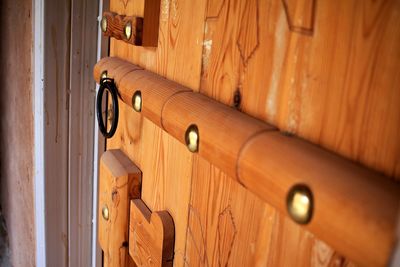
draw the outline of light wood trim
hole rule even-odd
[[[238,162],[239,181],[248,189],[286,214],[286,197],[289,190],[295,184],[305,184],[311,189],[314,201],[314,210],[312,220],[305,227],[332,246],[339,252],[366,266],[387,266],[396,238],[395,232],[398,218],[400,190],[398,184],[380,175],[298,138],[285,136],[278,132],[267,132],[259,135],[250,140],[243,150]]]
[[[166,211],[151,212],[142,200],[138,199],[131,200],[130,209],[129,251],[129,253],[137,265],[138,266],[158,266],[160,267],[173,266],[174,244],[174,223],[170,214]]]

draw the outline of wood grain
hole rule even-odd
[[[143,172],[142,199],[151,210],[167,210],[172,217],[175,225],[175,248],[174,263],[177,266],[182,266],[185,247],[188,206],[190,195],[190,184],[191,178],[192,158],[191,154],[186,147],[161,129],[149,120],[140,116],[140,113],[133,112],[132,108],[121,102],[120,105],[120,125],[117,130],[116,134],[108,143],[108,148],[118,147],[133,159]]]
[[[186,240],[186,233],[188,206],[190,195],[192,156],[185,146],[167,134],[149,120],[144,118],[130,107],[120,102],[120,118],[118,130],[113,138],[108,141],[107,148],[121,148],[141,169],[145,178],[142,187],[142,199],[151,210],[168,210],[174,221],[176,231],[175,235],[174,260],[174,266],[183,266]],[[180,83],[192,89],[198,89],[200,77],[202,40],[204,25],[205,0],[197,1],[171,1],[162,0],[160,7],[160,18],[158,48],[147,48],[131,46],[121,41],[111,39],[110,55],[120,57],[169,79]],[[110,10],[122,14],[140,16],[144,15],[144,1],[127,1],[111,0],[110,5]]]
[[[383,1],[359,1],[296,0],[268,1],[210,0],[208,5],[203,50],[203,62],[201,92],[229,105],[233,105],[233,96],[238,90],[241,94],[241,110],[290,132],[395,178],[400,178],[399,158],[400,142],[400,114],[398,106],[400,99],[399,81],[400,59],[400,2],[395,0]]]
[[[236,178],[236,164],[241,149],[246,142],[250,138],[255,134],[264,131],[270,131],[277,130],[272,126],[237,111],[207,97],[198,93],[188,92],[181,93],[173,95],[165,104],[162,115],[162,122],[167,132],[185,144],[185,132],[191,124],[195,124],[198,128],[199,132],[199,154],[210,162],[218,166],[231,177]]]
[[[1,149],[0,162],[0,177],[1,240],[0,264],[12,266],[21,266],[32,267],[36,266],[36,245],[43,241],[42,236],[37,233],[37,229],[44,225],[38,225],[35,217],[39,217],[39,212],[49,211],[55,212],[58,216],[40,218],[48,224],[42,228],[46,233],[46,244],[54,248],[55,255],[47,255],[47,263],[63,265],[69,253],[64,249],[68,242],[60,237],[68,232],[67,217],[68,206],[67,177],[67,158],[61,156],[63,149],[67,147],[67,141],[55,138],[57,130],[63,133],[68,133],[68,128],[64,128],[64,114],[69,112],[61,107],[65,98],[63,85],[69,80],[63,75],[68,67],[63,56],[55,57],[52,51],[66,51],[63,46],[64,36],[59,35],[67,24],[67,11],[59,14],[58,21],[60,31],[52,31],[54,43],[46,36],[47,49],[42,51],[46,58],[42,61],[53,65],[55,59],[59,68],[57,72],[53,70],[46,72],[45,79],[46,87],[42,89],[47,101],[44,111],[57,110],[57,114],[48,114],[46,123],[38,124],[39,111],[35,114],[34,104],[38,98],[34,84],[38,71],[33,69],[36,47],[39,41],[34,38],[33,26],[37,24],[32,14],[36,9],[31,1],[23,1],[5,0],[0,2],[0,9],[1,35],[3,39],[0,50],[0,56],[2,60],[0,72],[4,78],[0,107],[2,118],[0,125],[1,132],[0,139]],[[47,164],[42,171],[43,175],[38,176],[37,166],[43,163],[33,156],[39,151],[35,137],[35,130],[39,128],[42,133],[46,132],[48,138],[43,140],[46,145],[46,152],[44,156],[47,160],[52,157],[54,164]],[[35,186],[47,184],[40,192],[46,192],[46,202],[42,202],[44,206],[42,211],[36,211],[39,201],[36,195]],[[53,16],[49,15],[42,21],[51,22],[56,21]],[[54,10],[52,3],[45,3],[49,9]],[[48,33],[50,29],[44,25],[40,27]],[[50,203],[49,199],[58,199],[57,203]],[[55,109],[59,104],[61,109]],[[21,36],[22,40],[15,36]],[[52,250],[46,249],[47,253]]]
[[[136,91],[140,91],[142,98],[142,108],[141,113],[157,125],[162,128],[162,111],[167,101],[174,95],[181,92],[190,91],[190,89],[179,84],[173,82],[153,73],[144,70],[142,71],[137,71],[131,72],[124,76],[120,83],[119,90],[122,100],[127,104],[132,106],[132,97]]]
[[[121,150],[108,150],[102,155],[100,166],[99,197],[98,212],[99,216],[98,221],[98,235],[100,246],[104,253],[104,267],[121,267],[134,266],[132,260],[129,256],[128,251],[129,215],[129,209],[130,199],[140,198],[141,180],[141,171],[127,157]],[[108,212],[109,216],[108,220],[104,218],[102,214],[105,207],[108,208]]]
[[[198,153],[203,157],[220,168],[233,178],[237,178],[244,186],[281,211],[286,214],[286,196],[291,187],[297,184],[305,184],[312,189],[315,201],[319,208],[314,213],[312,223],[306,226],[344,254],[364,264],[383,265],[388,263],[395,240],[395,232],[400,202],[400,192],[399,185],[341,158],[316,147],[297,138],[284,137],[272,127],[198,93],[180,91],[171,89],[183,87],[144,70],[135,70],[122,77],[115,74],[116,79],[129,82],[119,88],[123,100],[129,103],[135,89],[147,86],[160,93],[149,95],[148,103],[160,102],[156,121],[160,121],[165,130],[180,141],[185,144],[185,131],[192,123],[198,127],[200,139]],[[125,62],[116,68],[124,74],[131,64]],[[336,200],[340,197],[352,204],[342,208],[343,203]],[[337,237],[339,233],[346,236],[346,243]],[[329,235],[327,229],[334,229],[335,235]],[[349,221],[345,225],[340,218],[345,218]],[[375,246],[370,244],[380,244],[378,251]],[[366,244],[365,240],[375,240]],[[355,196],[352,192],[359,192]],[[370,217],[366,222],[365,217]]]
[[[128,43],[135,45],[142,45],[142,41],[144,33],[143,26],[143,18],[131,16],[127,16],[121,15],[111,12],[103,12],[103,16],[107,21],[107,25],[106,30],[102,35],[115,38],[118,40],[122,40]],[[127,24],[131,24],[131,35],[128,39],[125,33],[125,27]]]
[[[293,32],[304,34],[312,35],[314,32],[315,9],[317,0],[282,0],[283,6],[284,6],[289,28]]]
[[[189,211],[188,233],[185,260],[185,266],[332,266],[348,266],[349,262],[312,234],[304,230],[256,196],[248,191],[220,170],[200,157],[195,155],[192,182],[192,192]]]
[[[285,136],[277,132],[267,132],[256,136],[246,144],[239,159],[239,181],[247,188],[282,212],[287,214],[287,208],[286,197],[291,187],[297,184],[306,184],[311,190],[313,195],[314,209],[311,222],[304,227],[313,232],[317,236],[351,259],[365,266],[385,266],[389,263],[396,240],[396,230],[400,207],[400,188],[398,184],[328,152],[297,138]],[[260,156],[268,150],[267,157]]]
[[[205,0],[201,1],[161,0],[158,48],[134,47],[112,39],[110,53],[198,91],[201,77],[201,92],[229,105],[233,105],[235,93],[240,92],[241,100],[239,109],[288,131],[391,176],[399,176],[399,134],[400,114],[397,109],[400,96],[398,88],[399,52],[399,3],[395,1],[335,1],[315,0],[311,35],[291,29],[287,18],[302,18],[301,27],[310,25],[309,9],[306,1],[286,1],[290,9],[288,14],[282,1]],[[114,138],[109,141],[108,147],[119,147],[151,177],[144,182],[143,199],[151,209],[168,209],[176,224],[175,266],[183,266],[187,260],[184,255],[193,255],[192,246],[186,242],[186,229],[190,195],[199,197],[199,201],[191,201],[191,205],[198,210],[202,221],[209,222],[226,207],[217,193],[210,198],[208,212],[201,208],[205,200],[201,196],[214,188],[201,178],[198,172],[205,172],[215,184],[224,175],[206,161],[192,163],[192,157],[185,147],[148,120],[121,103],[120,125]],[[271,220],[260,214],[255,203],[244,202],[242,209],[252,214],[254,223],[259,222],[263,225],[257,233],[260,241],[254,245],[257,252],[244,257],[244,262],[254,262],[259,266],[347,266],[353,264],[337,252],[269,207],[267,214],[274,214]],[[111,10],[120,14],[143,16],[144,1],[111,0]],[[235,189],[229,187],[223,196],[234,199],[232,206],[238,205],[253,195],[245,190],[237,198],[231,197]],[[243,254],[252,253],[248,242],[234,241]],[[227,234],[223,247],[229,247],[231,229],[225,216],[223,221]],[[207,240],[215,238],[208,223],[202,223],[210,236]],[[240,213],[232,211],[235,220],[245,220]],[[243,225],[237,232],[249,231]],[[203,182],[206,189],[194,185]],[[216,251],[207,244],[206,251]],[[235,260],[240,262],[242,253]],[[246,240],[235,236],[234,240]],[[223,263],[227,255],[220,257]],[[195,239],[202,238],[196,233]]]
[[[198,90],[200,82],[202,40],[204,29],[204,17],[206,0],[195,1],[179,0],[162,0],[160,7],[159,44],[157,48],[132,47],[120,41],[116,40],[111,42],[110,52],[111,56],[117,56],[125,59],[148,70],[152,71],[171,80],[175,81],[194,90]],[[124,2],[116,0],[110,2],[110,10],[122,14],[140,16],[144,16],[144,0],[135,1],[129,0]]]
[[[174,225],[173,220],[167,211],[157,211],[152,213],[146,206],[143,201],[139,199],[131,200],[130,209],[129,252],[130,255],[138,266],[172,266],[173,261],[174,235]]]
[[[312,222],[306,227],[347,256],[361,263],[383,266],[387,264],[396,240],[395,232],[400,204],[400,186],[386,178],[297,138],[291,138],[284,136],[271,126],[226,106],[198,93],[178,91],[184,87],[144,70],[135,70],[117,79],[127,81],[127,83],[120,82],[120,92],[124,101],[129,103],[136,88],[149,87],[156,93],[148,94],[147,103],[160,103],[156,120],[170,134],[185,144],[185,133],[190,125],[196,125],[199,137],[199,155],[218,167],[228,175],[242,183],[245,187],[282,212],[286,213],[286,200],[289,189],[298,184],[304,184],[311,188],[318,209],[313,212]],[[116,67],[124,74],[131,64],[124,62],[123,66]],[[345,242],[338,238],[338,234],[347,238]],[[346,217],[347,223],[340,219]],[[343,207],[345,202],[352,203]],[[335,231],[332,235],[328,228]],[[365,240],[374,240],[366,244]],[[373,244],[380,244],[379,249]]]
[[[105,71],[108,78],[113,78],[116,85],[119,88],[121,79],[126,76],[130,72],[143,69],[133,64],[129,64],[127,61],[120,59],[116,57],[105,57],[95,64],[93,72],[93,76],[97,83],[100,83],[101,76]]]
[[[158,45],[159,24],[160,20],[160,8],[161,0],[145,0],[144,8],[143,29],[143,36],[142,45],[146,47],[146,46],[150,46],[155,47]]]

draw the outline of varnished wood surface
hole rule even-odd
[[[145,0],[144,7],[143,15],[144,19],[143,24],[143,36],[142,45],[146,47],[148,46],[152,47],[156,47],[158,44],[159,25],[160,19],[160,8],[161,0]]]
[[[143,18],[136,17],[132,16],[125,16],[121,15],[111,12],[103,12],[103,19],[106,19],[107,23],[106,31],[102,33],[106,36],[115,38],[119,40],[123,40],[128,43],[136,45],[142,45],[143,31]],[[125,33],[125,26],[130,23],[131,29],[131,35],[128,39]]]
[[[141,95],[142,108],[141,113],[153,122],[160,127],[162,127],[162,112],[167,101],[174,95],[181,92],[190,91],[190,89],[186,87],[177,84],[164,78],[147,71],[136,71],[127,74],[121,81],[119,88],[122,100],[127,104],[132,106],[132,97],[136,91],[140,91]]]
[[[131,200],[130,206],[129,241],[129,254],[134,260],[137,266],[143,267],[148,266],[154,266],[165,267],[173,265],[174,233],[174,225],[173,220],[167,211],[161,211],[151,212],[146,206],[143,201],[139,199]]]
[[[163,126],[167,132],[185,144],[185,133],[190,125],[194,124],[198,127],[199,135],[199,140],[198,153],[206,159],[213,163],[233,178],[236,178],[236,163],[241,149],[248,139],[260,132],[277,130],[272,126],[237,111],[218,102],[206,97],[202,94],[190,92],[186,92],[173,95],[166,103],[163,110],[162,117]]]
[[[100,246],[104,254],[104,267],[126,267],[135,266],[132,260],[129,256],[128,245],[129,221],[130,199],[140,198],[141,180],[141,172],[127,157],[121,150],[108,150],[102,156],[100,166],[99,197],[98,214],[98,235]],[[109,216],[107,220],[102,214],[105,207],[107,207]]]
[[[0,142],[1,146],[0,165],[0,200],[2,224],[1,229],[1,264],[16,266],[34,267],[37,255],[35,247],[45,237],[37,234],[37,229],[42,225],[37,225],[38,212],[34,210],[38,204],[34,187],[42,183],[47,185],[39,192],[46,192],[46,199],[60,199],[57,203],[42,202],[46,211],[66,215],[68,206],[67,181],[67,161],[60,155],[53,166],[46,165],[41,181],[36,180],[39,172],[36,168],[39,164],[34,155],[38,149],[35,139],[35,129],[42,128],[50,138],[43,140],[46,145],[46,159],[60,151],[60,147],[67,147],[66,143],[58,133],[64,132],[64,114],[69,112],[60,107],[60,112],[48,115],[46,129],[43,121],[42,127],[35,121],[38,116],[33,107],[36,100],[35,76],[38,71],[33,69],[36,47],[33,28],[36,23],[32,14],[36,8],[31,1],[0,0],[0,17],[2,41],[0,51],[1,64],[0,71],[3,77],[7,77],[2,84],[0,104],[2,117],[0,124],[1,129]],[[51,264],[64,264],[64,259],[69,255],[64,246],[69,243],[61,233],[67,233],[68,227],[68,216],[59,216],[55,218],[41,218],[48,223],[42,231],[47,231],[46,244],[54,246],[57,253],[47,257],[47,262]],[[64,84],[68,84],[63,74],[67,72],[68,65],[64,62],[63,57],[57,57],[58,72],[47,71],[45,84],[51,89],[58,82],[57,92],[62,90]],[[55,90],[43,90],[44,97],[48,102],[46,106],[46,110],[55,110],[54,106],[64,102],[64,95],[56,93]],[[64,54],[63,39],[59,37],[58,31],[53,31],[53,40],[58,41],[58,46],[54,43],[42,52],[47,55],[46,62],[51,62],[55,59],[53,52],[56,49]],[[58,20],[61,31],[67,23],[63,13],[59,15]],[[55,21],[51,15],[42,21]],[[51,237],[47,233],[59,233]],[[58,178],[64,182],[57,185]],[[53,3],[45,3],[51,8]],[[48,77],[57,75],[57,79]],[[50,39],[46,35],[46,42]]]
[[[107,78],[113,79],[117,87],[121,86],[119,83],[122,78],[130,72],[143,69],[133,64],[129,64],[124,60],[114,57],[107,57],[102,59],[94,66],[93,73],[94,78],[98,84],[99,82],[100,84],[101,76],[105,71]]]
[[[243,149],[238,164],[239,181],[247,188],[282,212],[287,214],[287,208],[286,197],[291,187],[297,184],[305,184],[312,190],[314,207],[312,220],[305,227],[314,233],[320,238],[342,253],[366,266],[388,266],[397,240],[396,231],[399,216],[400,204],[400,188],[398,184],[382,176],[354,164],[297,138],[285,136],[278,132],[268,132],[259,134],[248,142]],[[270,156],[262,157],[266,150]]]
[[[400,99],[399,75],[400,67],[400,2],[396,0],[382,1],[371,1],[343,0],[339,1],[319,0],[273,1],[209,0],[206,17],[203,53],[201,92],[229,105],[233,105],[233,95],[238,90],[242,96],[241,110],[277,126],[285,131],[298,135],[353,160],[360,162],[391,177],[400,178],[400,111],[399,107]]]
[[[156,113],[142,113],[145,117],[149,116],[155,122],[162,122],[158,125],[185,145],[185,133],[189,126],[195,124],[198,130],[199,142],[198,154],[217,166],[234,179],[238,180],[246,188],[282,212],[287,214],[286,205],[287,194],[292,187],[298,184],[307,185],[312,191],[315,208],[311,222],[306,227],[344,254],[362,263],[382,266],[388,264],[396,239],[395,234],[400,204],[400,186],[386,178],[336,155],[330,153],[298,138],[285,136],[269,125],[215,101],[201,94],[178,90],[186,88],[119,59],[106,58],[99,62],[95,72],[96,78],[99,70],[104,69],[108,72],[115,73],[114,77],[119,82],[119,91],[123,101],[129,105],[136,88],[147,88],[156,94],[146,94],[147,103],[160,103]],[[108,66],[114,66],[119,72]],[[117,66],[114,61],[121,62]],[[127,73],[122,76],[117,73]],[[341,218],[346,218],[346,224]],[[345,236],[344,241],[340,236]]]
[[[238,91],[241,96],[241,110],[288,131],[393,177],[399,177],[399,127],[400,123],[398,79],[399,61],[399,2],[394,0],[386,1],[333,1],[324,0],[306,1],[162,0],[160,8],[160,26],[158,46],[155,50],[132,46],[112,39],[110,53],[212,97],[233,106],[234,94]],[[175,266],[195,265],[196,260],[193,255],[200,247],[189,244],[189,226],[192,222],[192,211],[199,214],[201,220],[209,222],[226,207],[220,193],[211,198],[207,213],[202,207],[207,198],[204,192],[213,192],[213,186],[225,174],[207,162],[192,161],[192,156],[183,145],[126,105],[121,103],[120,125],[114,138],[108,142],[108,147],[121,148],[150,178],[143,183],[143,199],[151,209],[168,209],[176,224]],[[264,205],[257,197],[252,204],[244,200],[255,197],[246,190],[234,197],[235,188],[243,188],[227,178],[235,187],[219,187],[227,191],[223,195],[235,205],[243,204],[239,210],[248,210],[254,223],[261,222],[259,227],[248,229],[245,222],[238,231],[257,231],[258,242],[246,242],[247,234],[237,234],[234,241],[238,255],[231,254],[228,265],[233,266],[242,259],[257,266],[348,266],[354,264],[308,232],[282,216],[273,208],[266,206],[262,215],[256,207]],[[111,11],[132,16],[143,16],[144,0],[111,0]],[[201,233],[208,235],[206,245],[207,255],[216,255],[216,250],[208,245],[216,235],[209,226],[203,226]],[[232,212],[236,221],[246,217],[239,212]],[[231,232],[219,232],[224,240],[228,240]],[[209,177],[210,185],[205,182],[203,172]],[[202,240],[198,232],[194,238]]]
[[[197,155],[194,159],[194,165],[192,181],[192,191],[189,209],[189,218],[187,243],[186,247],[185,266],[305,266],[355,266],[340,254],[334,251],[327,245],[283,215],[254,195],[250,193],[243,187],[217,168]]]
[[[151,121],[142,117],[131,108],[121,102],[120,107],[120,122],[115,136],[108,141],[108,148],[121,148],[141,169],[145,178],[142,185],[142,199],[151,210],[167,210],[173,218],[175,226],[174,266],[184,266],[184,257],[185,253],[188,206],[190,195],[192,164],[192,156],[185,146],[163,131]],[[172,3],[162,0],[160,10],[160,26],[158,44],[157,49],[130,46],[120,41],[111,40],[110,55],[121,57],[174,81],[178,82],[190,88],[198,88],[200,81],[201,52],[202,48],[201,39],[204,26],[205,1],[183,1]],[[144,1],[110,1],[110,10],[122,14],[143,16]]]

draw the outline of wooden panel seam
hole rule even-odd
[[[164,126],[163,119],[163,118],[162,114],[164,113],[164,109],[167,103],[171,101],[175,96],[181,93],[194,92],[193,90],[188,89],[187,91],[183,91],[177,92],[171,95],[164,103],[162,107],[161,114],[161,125],[162,129],[166,131],[168,133],[169,133]]]
[[[240,180],[239,169],[239,162],[243,151],[246,147],[252,140],[258,136],[267,132],[276,132],[281,130],[277,129],[263,129],[257,132],[256,132],[252,135],[244,142],[239,151],[237,160],[236,161],[236,167],[235,165],[236,171],[236,181],[241,185],[248,190],[245,184]]]

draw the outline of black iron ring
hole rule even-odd
[[[118,122],[119,113],[118,100],[118,92],[113,80],[109,78],[103,78],[100,82],[100,87],[97,95],[96,104],[96,112],[98,123],[99,129],[102,134],[105,138],[111,138],[115,133],[117,128]],[[111,129],[107,132],[105,124],[103,120],[102,111],[102,101],[103,95],[105,90],[109,91],[111,95],[112,101],[113,117],[112,115]]]

